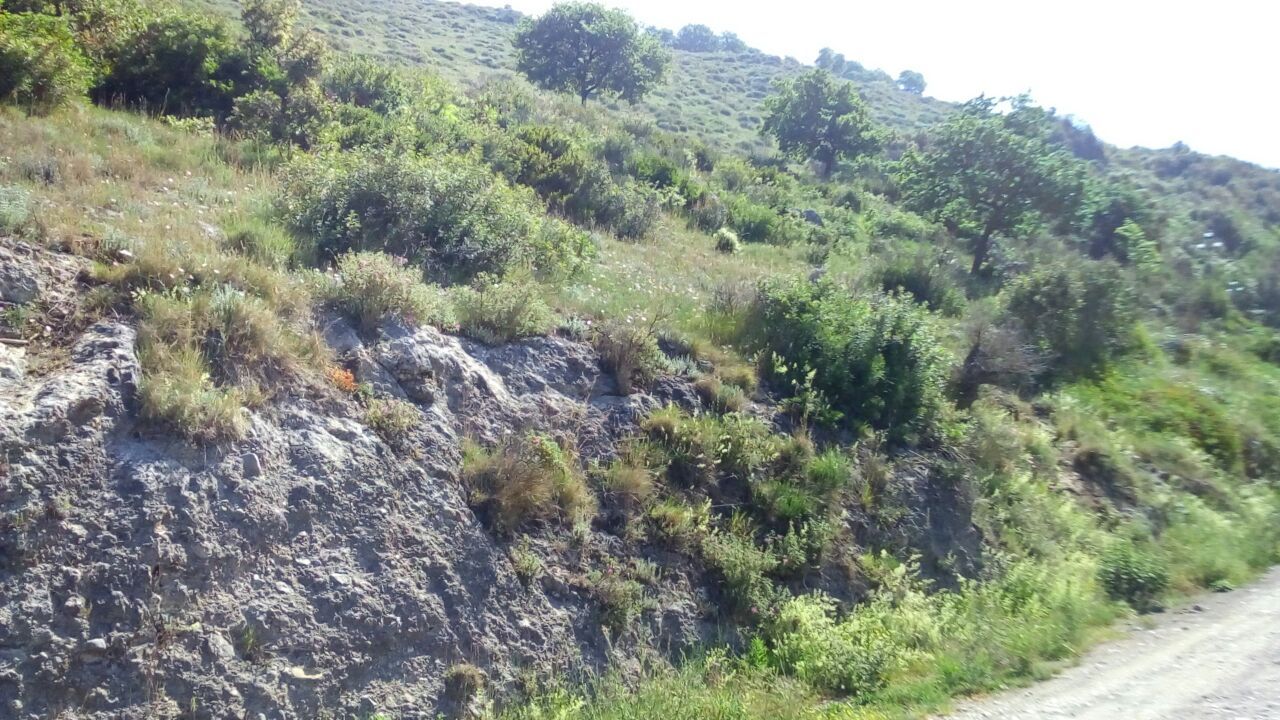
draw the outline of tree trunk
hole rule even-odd
[[[975,243],[973,262],[971,268],[971,276],[978,276],[981,272],[989,254],[991,245],[991,232],[985,232]]]

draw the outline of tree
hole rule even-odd
[[[90,64],[78,48],[76,39],[64,18],[30,13],[0,13],[0,101],[12,101],[26,108],[29,112],[42,114],[85,94],[91,78]]]
[[[904,70],[900,74],[897,80],[898,86],[904,91],[918,95],[922,95],[926,87],[926,82],[923,75],[918,72],[910,70]]]
[[[540,18],[522,21],[514,41],[517,54],[517,68],[535,84],[546,89],[575,93],[584,105],[590,98],[600,95],[615,95],[630,102],[638,101],[662,80],[670,63],[670,54],[653,35],[640,32],[634,20],[624,12],[607,8],[596,3],[572,2],[556,5]]]
[[[839,159],[860,157],[877,152],[883,141],[883,134],[870,119],[865,106],[852,84],[835,80],[827,71],[815,69],[793,79],[780,81],[775,84],[777,92],[765,101],[766,115],[761,131],[775,137],[782,152],[796,159],[812,158],[821,164],[823,176],[829,175]]]
[[[971,274],[978,275],[985,267],[995,235],[1029,231],[1044,220],[1072,217],[1078,212],[1084,191],[1084,175],[1078,163],[1063,149],[1053,148],[1038,134],[1024,135],[1009,126],[1010,118],[994,112],[994,102],[982,98],[972,101],[937,130],[928,150],[907,152],[900,163],[897,177],[905,206],[945,225],[953,234],[970,239],[973,256]]]
[[[721,49],[720,40],[708,26],[699,24],[685,25],[676,35],[674,46],[677,49],[693,52],[711,52]]]

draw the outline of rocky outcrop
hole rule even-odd
[[[343,358],[375,389],[413,401],[424,417],[405,453],[396,453],[360,422],[356,405],[329,392],[287,397],[253,413],[247,439],[230,447],[194,447],[138,423],[134,406],[139,370],[129,326],[96,324],[75,344],[69,365],[42,380],[24,380],[21,357],[0,347],[0,458],[0,716],[19,718],[292,717],[355,716],[381,711],[415,718],[457,711],[444,691],[443,674],[454,663],[478,664],[500,688],[523,671],[596,669],[629,646],[626,638],[606,640],[582,577],[594,557],[620,551],[618,539],[598,531],[569,553],[552,533],[534,541],[549,563],[544,579],[526,588],[516,577],[506,547],[485,530],[467,504],[457,477],[463,435],[492,441],[529,427],[572,435],[591,456],[602,456],[651,406],[693,396],[677,382],[658,394],[619,397],[588,346],[556,337],[491,348],[429,330],[390,329],[377,343],[365,344],[338,320],[326,333]],[[665,580],[663,612],[648,613],[637,633],[660,638],[673,652],[703,638],[697,581],[675,571]]]

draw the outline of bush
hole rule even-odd
[[[447,324],[451,318],[451,312],[439,289],[422,284],[419,271],[405,266],[404,261],[381,253],[368,252],[344,254],[337,262],[337,281],[327,290],[327,300],[355,322],[362,332],[369,333],[375,331],[382,320],[390,314],[409,324]]]
[[[294,262],[298,253],[292,237],[279,226],[251,217],[239,220],[226,229],[227,245],[236,252],[258,263],[274,269],[286,269]]]
[[[751,537],[725,532],[712,532],[702,540],[702,551],[705,562],[720,578],[727,607],[730,612],[740,617],[757,620],[768,615],[781,595],[766,576],[776,567],[777,560],[768,550],[757,547]]]
[[[736,234],[731,230],[727,228],[721,228],[715,234],[715,249],[719,252],[727,254],[737,254],[741,249],[741,244]]]
[[[363,56],[346,56],[323,77],[322,85],[329,95],[339,102],[371,110],[381,115],[387,115],[407,104],[412,96],[411,83],[404,72],[384,63]]]
[[[1112,543],[1101,556],[1099,568],[1099,580],[1112,599],[1126,602],[1139,612],[1151,609],[1155,600],[1169,585],[1169,570],[1163,560],[1151,550],[1140,546],[1134,542],[1121,539]]]
[[[812,283],[798,279],[766,281],[750,321],[754,345],[778,359],[769,370],[773,380],[792,389],[793,398],[807,398],[820,406],[825,401],[852,423],[887,431],[892,439],[901,440],[930,429],[943,404],[950,357],[941,346],[927,313],[908,301],[891,296],[856,297],[827,280]]]
[[[891,605],[885,599],[877,599],[859,609],[843,622],[835,620],[835,601],[823,595],[817,594],[792,598],[783,605],[766,630],[774,663],[816,688],[829,692],[864,697],[883,687],[892,671],[902,666],[906,654],[900,644],[903,638],[895,637],[885,626],[894,614]]]
[[[314,239],[318,251],[331,258],[353,250],[380,250],[421,263],[430,277],[443,281],[469,279],[481,273],[499,273],[522,264],[549,275],[573,272],[594,249],[586,234],[548,216],[530,192],[511,187],[482,166],[465,157],[454,155],[423,157],[365,152],[302,156],[285,170],[279,208],[294,232]]]
[[[954,276],[929,253],[920,252],[909,255],[896,255],[879,264],[874,273],[875,280],[884,293],[905,292],[917,302],[925,305],[931,310],[952,317],[958,316],[963,308],[964,296]]]
[[[712,484],[716,478],[720,445],[719,427],[710,419],[689,417],[674,406],[668,406],[651,413],[641,424],[641,428],[661,452],[661,463],[665,468],[667,479],[678,486],[691,488]]]
[[[1137,316],[1136,299],[1133,290],[1117,265],[1111,262],[1079,261],[1070,265],[1054,263],[1019,278],[1008,291],[1008,313],[1020,323],[1029,340],[1046,356],[1050,357],[1053,371],[1067,377],[1092,375],[1100,371],[1116,356],[1131,346]]]
[[[510,533],[529,523],[555,521],[571,525],[588,520],[596,511],[595,499],[586,485],[573,450],[544,435],[529,434],[509,440],[493,450],[485,450],[472,444],[464,448],[462,476],[469,493],[469,501],[488,521],[496,532]]]
[[[0,98],[26,108],[29,112],[42,114],[84,95],[91,81],[90,63],[81,51],[68,23],[64,18],[32,13],[7,13],[0,10]]]
[[[225,23],[219,19],[193,14],[170,12],[150,19],[136,35],[124,39],[110,54],[107,73],[93,93],[95,100],[101,103],[122,102],[158,113],[212,116],[221,120],[230,116],[235,98],[249,89],[245,81],[253,76],[251,60],[232,37]]]
[[[771,207],[755,203],[742,194],[730,194],[725,201],[729,224],[744,242],[772,242],[779,233],[781,218]]]
[[[461,332],[485,343],[500,344],[524,337],[548,334],[554,325],[554,315],[542,298],[540,286],[526,275],[518,274],[502,279],[482,273],[471,286],[455,289],[452,295]]]
[[[619,394],[629,395],[637,384],[643,385],[652,381],[665,365],[665,356],[658,346],[656,333],[652,325],[610,319],[602,322],[597,327],[592,342],[600,356],[602,365],[613,374]]]

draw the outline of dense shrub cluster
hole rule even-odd
[[[336,257],[349,251],[381,251],[405,257],[422,266],[427,276],[444,281],[467,279],[481,273],[500,273],[526,265],[553,276],[573,271],[591,254],[593,246],[585,233],[547,215],[531,193],[495,177],[488,169],[459,154],[428,157],[370,152],[350,152],[299,156],[285,171],[279,210],[292,231],[313,238],[318,251],[325,257]]]
[[[1049,358],[1056,372],[1068,377],[1087,375],[1099,371],[1114,357],[1131,345],[1137,316],[1136,297],[1127,279],[1115,263],[1082,261],[1074,264],[1054,263],[1037,269],[1015,281],[1008,291],[1008,313],[1018,321],[1032,343]]]
[[[950,358],[940,344],[929,315],[909,301],[895,296],[857,297],[828,280],[810,282],[798,279],[782,279],[765,282],[750,322],[755,346],[778,359],[769,370],[773,380],[797,394],[807,391],[818,393],[851,424],[888,431],[898,441],[928,431],[942,408]]]

